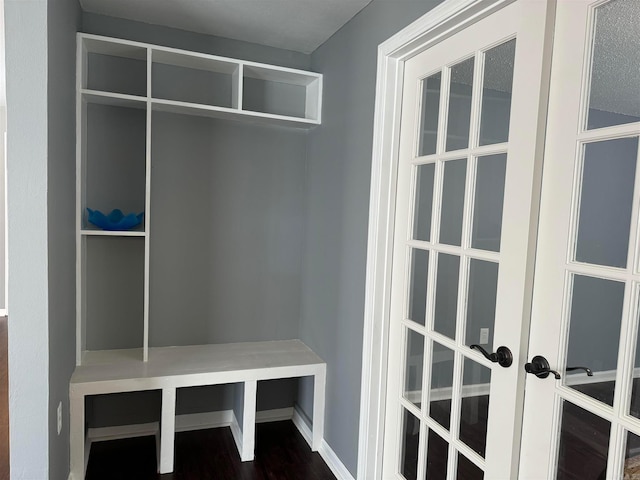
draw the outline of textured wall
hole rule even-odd
[[[378,45],[440,2],[436,0],[375,0],[312,54],[312,69],[324,74],[323,124],[310,134],[308,154],[306,239],[303,296],[300,338],[328,362],[325,439],[351,472],[356,473],[358,439],[367,236],[377,54]],[[308,403],[303,407],[310,412]]]
[[[49,331],[48,327],[47,174],[47,1],[5,0],[8,121],[8,226],[11,317],[9,324],[9,363],[11,474],[13,479],[48,479],[49,461]]]
[[[48,206],[49,351],[49,479],[67,479],[69,466],[69,413],[68,390],[69,380],[75,366],[75,158],[75,71],[76,35],[80,22],[80,8],[77,0],[48,0],[48,170],[47,174],[48,192]],[[58,436],[56,410],[59,402],[63,405],[63,429]]]
[[[310,56],[302,53],[246,42],[161,26],[84,12],[83,17],[83,32],[114,37],[211,54],[234,58],[295,68],[307,69],[309,65]]]

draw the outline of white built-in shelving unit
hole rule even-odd
[[[94,250],[109,249],[111,257],[125,265],[122,282],[112,280],[113,291],[139,298],[139,310],[121,313],[128,323],[139,322],[134,342],[141,360],[147,361],[149,356],[149,311],[150,267],[149,263],[152,153],[151,146],[153,112],[168,112],[307,129],[321,123],[322,75],[316,73],[82,33],[78,35],[77,68],[77,327],[76,364],[84,365],[95,350],[117,350],[121,346],[93,348],[88,338],[97,301],[104,300],[96,289],[110,287],[94,277],[102,275],[95,265]],[[108,212],[117,207],[128,213],[145,213],[143,226],[130,231],[103,231],[87,223],[87,207]],[[115,132],[97,132],[89,126],[94,115],[108,116]],[[96,160],[95,149],[114,149],[112,161]],[[124,145],[117,132],[127,136],[134,148]],[[106,277],[117,275],[117,264]],[[113,298],[114,313],[118,309],[117,298]],[[119,255],[123,249],[129,253]]]
[[[314,378],[313,429],[308,442],[317,451],[323,436],[326,364],[300,340],[172,347],[149,347],[150,249],[151,170],[154,160],[151,147],[153,112],[167,112],[306,129],[321,123],[322,74],[92,35],[78,34],[77,57],[77,284],[76,368],[70,382],[71,430],[71,479],[84,479],[91,439],[86,427],[85,398],[101,394],[162,390],[162,407],[158,467],[161,473],[172,472],[177,390],[195,386],[235,384],[241,407],[240,418],[233,417],[230,423],[242,460],[253,459],[257,381],[309,376]],[[87,207],[107,213],[118,207],[126,214],[144,212],[144,221],[139,227],[124,231],[104,231],[88,223]]]

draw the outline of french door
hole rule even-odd
[[[595,479],[640,479],[640,351],[637,343],[640,294],[640,187],[640,169],[638,165],[638,142],[640,131],[640,3],[636,0],[578,1],[558,1],[551,78],[529,351],[531,358],[542,355],[561,378],[527,376],[520,478]]]
[[[640,477],[640,375],[640,347],[637,343],[640,308],[640,172],[638,161],[640,126],[640,4],[638,0],[563,1],[517,0],[405,62],[396,196],[383,471],[383,478],[430,479],[612,479]],[[552,58],[551,82],[546,73]]]

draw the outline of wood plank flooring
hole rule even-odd
[[[334,476],[317,452],[312,452],[304,439],[291,421],[260,424],[256,425],[256,459],[251,462],[241,462],[229,427],[180,433],[176,434],[175,449],[175,468],[173,473],[162,475],[156,474],[156,444],[154,437],[148,437],[93,443],[87,471],[86,480],[157,480],[336,480]]]
[[[7,480],[10,478],[9,455],[9,418],[8,395],[8,334],[7,317],[0,317],[0,480]]]

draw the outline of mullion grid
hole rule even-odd
[[[420,444],[419,472],[426,472],[426,430],[431,429],[449,443],[447,475],[448,480],[455,480],[457,473],[457,462],[458,452],[462,452],[466,457],[480,468],[485,471],[485,462],[483,458],[459,440],[460,416],[464,361],[467,357],[462,353],[469,349],[465,346],[467,294],[470,258],[484,255],[478,251],[474,253],[471,247],[471,235],[477,159],[476,150],[501,153],[507,150],[505,144],[478,149],[480,113],[484,58],[478,51],[475,55],[469,142],[469,148],[454,152],[445,152],[446,138],[445,131],[448,119],[447,100],[449,96],[451,67],[443,69],[437,147],[437,153],[428,157],[428,163],[435,162],[433,211],[431,221],[431,241],[427,242],[430,253],[427,298],[427,318],[425,324],[425,346],[423,390],[423,426],[421,432],[425,442]],[[444,170],[446,161],[466,157],[465,197],[464,201],[461,245],[458,247],[439,244],[441,217],[443,192]],[[458,292],[456,318],[456,337],[453,342],[433,330],[434,325],[437,272],[438,259],[441,253],[457,254],[460,259],[458,278]],[[450,423],[448,432],[429,416],[430,376],[434,340],[450,349],[454,352],[454,369],[453,374]],[[499,262],[499,255],[491,253],[491,260]],[[491,364],[483,359],[479,363],[491,369]],[[424,156],[422,161],[414,160],[414,169],[426,159]]]
[[[462,452],[466,457],[484,471],[485,463],[483,458],[459,440],[460,415],[464,360],[468,349],[464,342],[465,336],[468,281],[470,258],[477,258],[499,263],[499,254],[485,252],[471,248],[471,238],[477,159],[481,154],[507,153],[507,144],[501,144],[478,147],[484,60],[482,52],[475,53],[470,125],[469,148],[446,153],[446,128],[448,120],[448,101],[450,89],[451,66],[442,69],[436,154],[422,157],[416,156],[412,163],[411,204],[407,243],[408,249],[417,248],[429,251],[426,304],[426,316],[424,328],[407,319],[402,324],[423,335],[425,340],[423,365],[421,421],[418,462],[418,475],[423,477],[426,472],[427,433],[430,428],[449,443],[447,480],[456,480],[458,452]],[[464,157],[467,161],[461,247],[438,244],[440,230],[445,161]],[[448,339],[433,330],[438,258],[441,253],[456,254],[460,257],[455,340]],[[454,351],[454,364],[450,427],[448,431],[429,417],[429,403],[433,344],[434,340]],[[426,163],[435,163],[430,242],[412,241],[416,204],[417,166]],[[400,392],[401,404],[411,412],[417,413],[417,408],[404,398]],[[491,368],[491,363],[472,354],[472,360]],[[402,349],[406,349],[406,329]]]
[[[613,408],[564,385],[556,389],[559,401],[556,402],[556,428],[553,433],[554,461],[550,464],[553,470],[557,469],[562,400],[567,400],[596,415],[609,421],[611,426],[607,464],[608,478],[619,478],[623,475],[624,453],[626,442],[626,431],[640,435],[640,420],[629,414],[637,344],[640,292],[640,146],[638,150],[636,160],[635,181],[627,258],[627,266],[623,268],[577,262],[575,258],[578,233],[585,146],[589,143],[636,136],[640,135],[639,124],[635,123],[578,132],[576,153],[574,161],[574,175],[569,236],[566,253],[567,263],[565,283],[564,303],[562,311],[563,325],[559,356],[559,365],[566,365],[566,358],[570,325],[570,307],[573,278],[576,274],[624,282],[625,288],[615,380],[614,402]],[[587,100],[586,96],[582,101],[583,107]],[[586,125],[581,117],[581,125]]]

